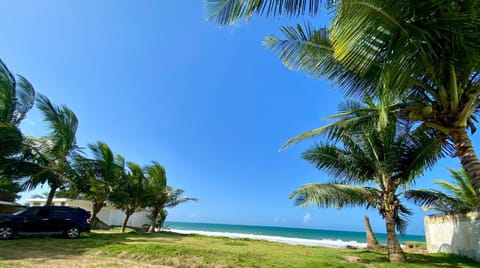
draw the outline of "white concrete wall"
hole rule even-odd
[[[109,225],[119,226],[122,225],[125,218],[125,213],[121,210],[110,207],[105,207],[97,214],[98,218],[104,222]],[[146,215],[149,215],[149,211],[143,210],[136,212],[130,216],[128,223],[127,221],[127,226],[139,228],[146,224],[150,224],[150,222]]]
[[[426,216],[425,219],[425,232],[428,252],[433,253],[439,252],[456,254],[469,257],[480,261],[480,211],[464,214],[441,214]]]
[[[114,207],[108,204],[102,208],[100,212],[97,216],[100,220],[108,225],[118,226],[122,225],[125,218],[125,213],[121,210]],[[52,202],[54,206],[64,206],[79,207],[91,212],[92,210],[92,203],[87,200],[76,200],[64,198],[55,198]],[[151,223],[147,217],[150,213],[150,212],[146,210],[141,210],[134,213],[129,219],[126,226],[138,228],[144,227],[142,226]],[[47,200],[42,198],[32,199],[26,200],[33,206],[43,206]]]

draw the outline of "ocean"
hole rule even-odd
[[[209,236],[217,236],[235,238],[244,238],[284,243],[297,245],[320,246],[339,248],[350,246],[361,248],[366,247],[366,236],[365,232],[340,231],[330,230],[296,228],[263,226],[237,225],[223,224],[201,223],[171,222],[167,222],[164,226],[165,230],[178,233],[187,234],[197,234]],[[425,236],[421,235],[398,235],[400,242],[413,241],[425,242]],[[376,233],[377,240],[382,244],[386,244],[386,234],[380,233]]]

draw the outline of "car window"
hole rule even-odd
[[[40,208],[42,209],[39,209],[36,215],[36,216],[43,217],[49,216],[50,210],[51,209]]]
[[[22,211],[17,212],[15,215],[28,216],[36,216],[38,211],[38,208],[36,207],[32,207],[28,208]]]
[[[69,215],[68,211],[64,210],[53,210],[50,212],[50,216],[52,217],[59,218],[68,218],[69,216]]]

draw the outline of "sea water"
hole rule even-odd
[[[349,246],[362,248],[366,247],[366,236],[365,232],[340,231],[283,227],[259,226],[222,224],[202,223],[168,222],[165,225],[165,230],[178,233],[187,234],[197,234],[209,236],[215,236],[235,238],[244,238],[284,243],[297,245],[320,246],[340,248]],[[413,241],[425,242],[425,237],[420,235],[398,235],[400,242]],[[386,244],[386,234],[378,233],[374,235],[380,243]]]

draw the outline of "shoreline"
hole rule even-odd
[[[325,239],[315,239],[297,238],[277,236],[266,235],[248,234],[244,233],[222,232],[209,231],[191,230],[183,230],[171,228],[165,228],[161,231],[182,234],[195,234],[213,237],[223,237],[235,239],[245,239],[260,240],[272,242],[282,243],[292,245],[314,246],[318,247],[341,248],[366,248],[367,244],[368,243],[364,243],[355,241],[349,241]]]

